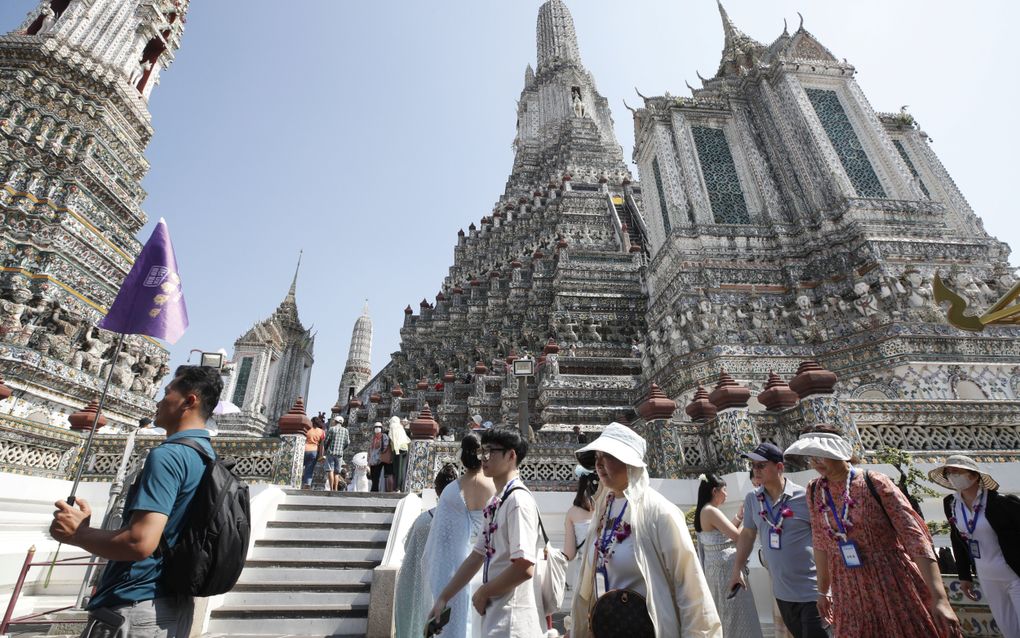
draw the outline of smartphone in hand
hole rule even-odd
[[[739,582],[732,587],[730,591],[726,597],[727,600],[732,599],[738,594],[740,590],[743,586]]]
[[[434,618],[430,618],[427,623],[424,632],[425,638],[430,638],[440,633],[443,627],[444,627],[450,622],[451,612],[451,607],[446,607],[440,615],[438,619]]]

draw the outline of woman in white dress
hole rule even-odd
[[[482,442],[477,434],[469,433],[461,442],[461,462],[466,471],[460,479],[448,486],[440,497],[422,557],[424,586],[429,588],[427,598],[431,603],[452,578],[457,569],[472,550],[481,529],[483,509],[496,493],[493,481],[482,474],[480,461],[477,454]],[[442,631],[443,638],[466,638],[480,635],[480,622],[472,623],[471,597],[481,582],[481,572],[478,577],[449,602],[451,621]]]
[[[743,638],[761,638],[762,634],[753,596],[749,589],[741,588],[734,597],[729,598],[728,584],[732,573],[736,550],[735,543],[742,527],[743,511],[731,520],[718,508],[727,500],[727,488],[725,480],[718,476],[711,474],[701,477],[694,523],[706,578],[720,617],[725,636],[739,636]]]
[[[395,599],[401,602],[395,608],[395,637],[400,638],[420,638],[432,602],[425,587],[422,586],[422,572],[423,564],[420,559],[430,531],[436,507],[421,513],[413,524],[404,541],[405,557],[398,572],[395,593]],[[434,481],[434,488],[440,497],[447,486],[457,480],[459,474],[456,466],[448,462],[437,474]]]
[[[596,474],[579,465],[575,469],[575,474],[578,478],[577,492],[572,505],[568,510],[565,517],[564,545],[563,552],[569,562],[567,574],[567,588],[572,590],[576,586],[581,560],[574,560],[582,554],[590,526],[594,507],[594,497],[598,484]]]

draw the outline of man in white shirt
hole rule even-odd
[[[479,569],[483,569],[483,585],[477,589],[472,599],[473,606],[482,616],[482,636],[514,638],[540,638],[543,634],[541,616],[535,597],[535,588],[530,581],[534,575],[539,551],[539,513],[536,501],[520,479],[518,469],[528,450],[528,443],[516,428],[502,426],[482,431],[480,457],[484,474],[493,479],[497,494],[485,509],[482,531],[472,553],[465,560],[436,601],[430,618],[438,618],[450,599],[466,586]]]

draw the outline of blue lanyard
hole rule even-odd
[[[767,492],[763,492],[763,497],[762,501],[767,513],[767,520],[773,528],[777,526],[782,517],[782,506],[788,498],[788,495],[784,493],[776,504],[776,512],[773,516],[773,510],[769,503],[769,498]]]
[[[606,553],[620,524],[630,502],[625,502],[620,512],[613,522],[612,526],[606,526],[603,530],[600,538],[596,545],[596,563],[597,561],[596,573],[603,575],[604,588],[607,592],[609,589],[609,579],[606,558]],[[606,516],[606,523],[610,518],[613,501],[612,497],[607,505]]]
[[[841,517],[836,508],[830,491],[827,484],[825,485],[824,490],[828,506],[833,515],[834,520],[837,526],[839,532],[846,540],[847,533]],[[855,471],[851,468],[849,475],[849,480],[847,484],[849,486],[855,475]],[[843,496],[849,499],[849,493]]]
[[[960,499],[961,505],[961,511],[968,536],[972,536],[976,528],[977,522],[982,510],[983,494],[983,487],[976,500],[973,519],[969,521],[967,514],[968,509],[962,498]]]

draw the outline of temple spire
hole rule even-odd
[[[757,52],[764,50],[764,45],[746,34],[737,27],[729,16],[721,0],[716,0],[722,22],[724,33],[724,46],[718,75],[723,75],[726,70],[732,71],[741,67],[748,67]]]
[[[559,63],[573,63],[580,66],[581,61],[573,19],[567,7],[562,0],[549,0],[540,7],[537,24],[538,73],[542,72],[544,68]]]
[[[303,248],[299,252],[299,256],[291,285],[287,297],[287,301],[294,303],[296,303],[296,285],[300,268],[303,252]]]

